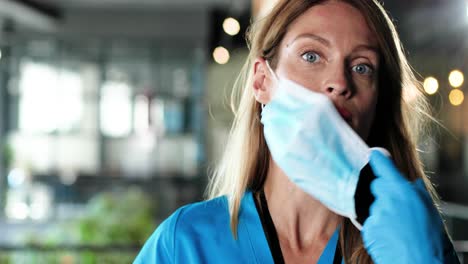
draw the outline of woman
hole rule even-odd
[[[283,0],[278,3],[271,13],[252,27],[248,36],[250,54],[236,85],[241,97],[225,154],[210,184],[209,193],[211,200],[182,207],[161,224],[142,249],[134,263],[341,263],[452,263],[457,261],[433,201],[426,188],[436,197],[432,188],[422,169],[416,151],[416,136],[411,133],[421,129],[419,122],[425,114],[426,104],[420,97],[420,87],[404,55],[395,29],[383,8],[376,0]],[[368,145],[386,148],[397,166],[386,156],[375,150],[370,155],[370,165],[377,179],[372,182],[371,191],[375,199],[370,208],[368,218],[342,213],[352,207],[353,212],[360,210],[357,200],[369,186],[359,187],[360,183],[354,182],[352,190],[357,192],[352,202],[341,211],[332,206],[341,192],[320,194],[319,181],[336,179],[336,186],[341,185],[340,175],[315,176],[327,171],[339,171],[332,165],[302,162],[296,159],[299,168],[315,165],[311,171],[298,171],[304,178],[317,180],[317,186],[310,180],[301,181],[281,153],[282,142],[277,135],[284,135],[284,142],[290,142],[289,138],[298,135],[280,134],[285,127],[273,126],[269,119],[284,114],[283,108],[273,106],[283,99],[278,91],[295,90],[291,86],[299,86],[306,97],[315,98],[316,94],[325,95],[330,104],[326,102],[320,112],[333,117],[334,112],[326,106],[334,106],[341,117],[328,133],[317,134],[322,128],[331,125],[325,122],[310,130],[310,137],[298,138],[308,152],[310,141],[322,145],[320,137],[332,135],[338,143],[350,142],[337,127],[345,130],[350,128],[358,135],[355,141],[364,140]],[[324,144],[324,149],[313,150],[315,154],[332,153],[341,146]],[[301,153],[300,144],[291,150],[294,154]],[[304,122],[293,114],[288,116],[295,122]],[[353,148],[343,155],[349,157]],[[360,222],[350,220],[357,217]],[[344,162],[344,166],[354,166]]]

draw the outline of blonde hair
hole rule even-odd
[[[232,233],[237,238],[238,217],[241,200],[246,190],[256,191],[262,188],[268,171],[270,154],[264,138],[260,117],[261,107],[254,97],[252,86],[253,70],[253,63],[256,58],[261,57],[272,62],[272,67],[276,66],[279,45],[291,23],[311,7],[330,0],[281,0],[266,17],[253,24],[246,35],[250,53],[234,85],[231,103],[235,117],[224,154],[208,185],[208,198],[226,195],[228,199]],[[435,191],[424,173],[416,148],[419,132],[424,130],[425,120],[430,117],[428,104],[423,95],[422,88],[406,58],[394,25],[384,9],[377,0],[340,0],[357,8],[366,19],[369,27],[378,40],[381,59],[379,78],[379,93],[375,119],[367,143],[371,146],[380,146],[389,150],[399,168],[409,180],[424,179],[426,186],[433,196],[434,201],[438,201]],[[342,225],[340,240],[343,255],[347,263],[373,263],[362,245],[359,231],[346,219]]]

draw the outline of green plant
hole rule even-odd
[[[40,234],[29,234],[26,238],[26,245],[47,246],[58,247],[72,244],[94,246],[113,246],[118,245],[141,246],[155,228],[154,215],[156,206],[152,199],[138,187],[131,187],[122,192],[104,192],[96,194],[86,205],[82,217],[73,221],[56,225],[44,235]],[[136,252],[116,250],[109,252],[79,251],[61,251],[51,254],[37,251],[30,254],[16,253],[10,255],[10,259],[15,263],[67,263],[92,264],[103,263],[116,264],[131,263],[136,256]]]

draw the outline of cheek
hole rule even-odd
[[[317,70],[311,71],[311,69],[306,67],[297,67],[297,62],[291,61],[283,58],[277,66],[276,71],[278,75],[283,76],[300,85],[312,91],[316,92],[320,92],[320,84],[323,79],[323,73]]]
[[[376,106],[377,100],[377,92],[374,92],[364,95],[356,100],[356,104],[359,108],[359,125],[358,129],[359,133],[363,139],[366,139],[369,134],[371,127],[375,117]]]

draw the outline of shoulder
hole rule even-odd
[[[181,249],[180,247],[185,245],[191,245],[190,241],[197,240],[205,236],[209,236],[221,228],[229,231],[229,214],[226,196],[222,196],[210,200],[186,205],[176,210],[174,213],[161,223],[145,244],[136,259],[134,263],[151,263],[160,261],[166,263],[171,263],[174,259],[177,251]]]
[[[230,232],[229,225],[230,217],[229,215],[228,204],[226,196],[222,196],[213,199],[184,206],[177,210],[178,216],[175,233],[176,232],[179,239],[192,240],[197,238],[208,237],[212,237],[213,233],[221,231],[226,232]]]
[[[194,220],[205,220],[204,216],[209,215],[213,216],[213,215],[221,215],[229,212],[225,211],[228,209],[227,199],[226,196],[221,196],[210,200],[189,204],[182,207],[177,210],[176,213],[178,212],[179,216],[178,215],[179,220],[184,220],[187,218]]]
[[[161,223],[145,243],[133,263],[135,264],[152,263],[173,263],[174,255],[174,231],[176,228],[176,224],[181,210],[178,210]]]

